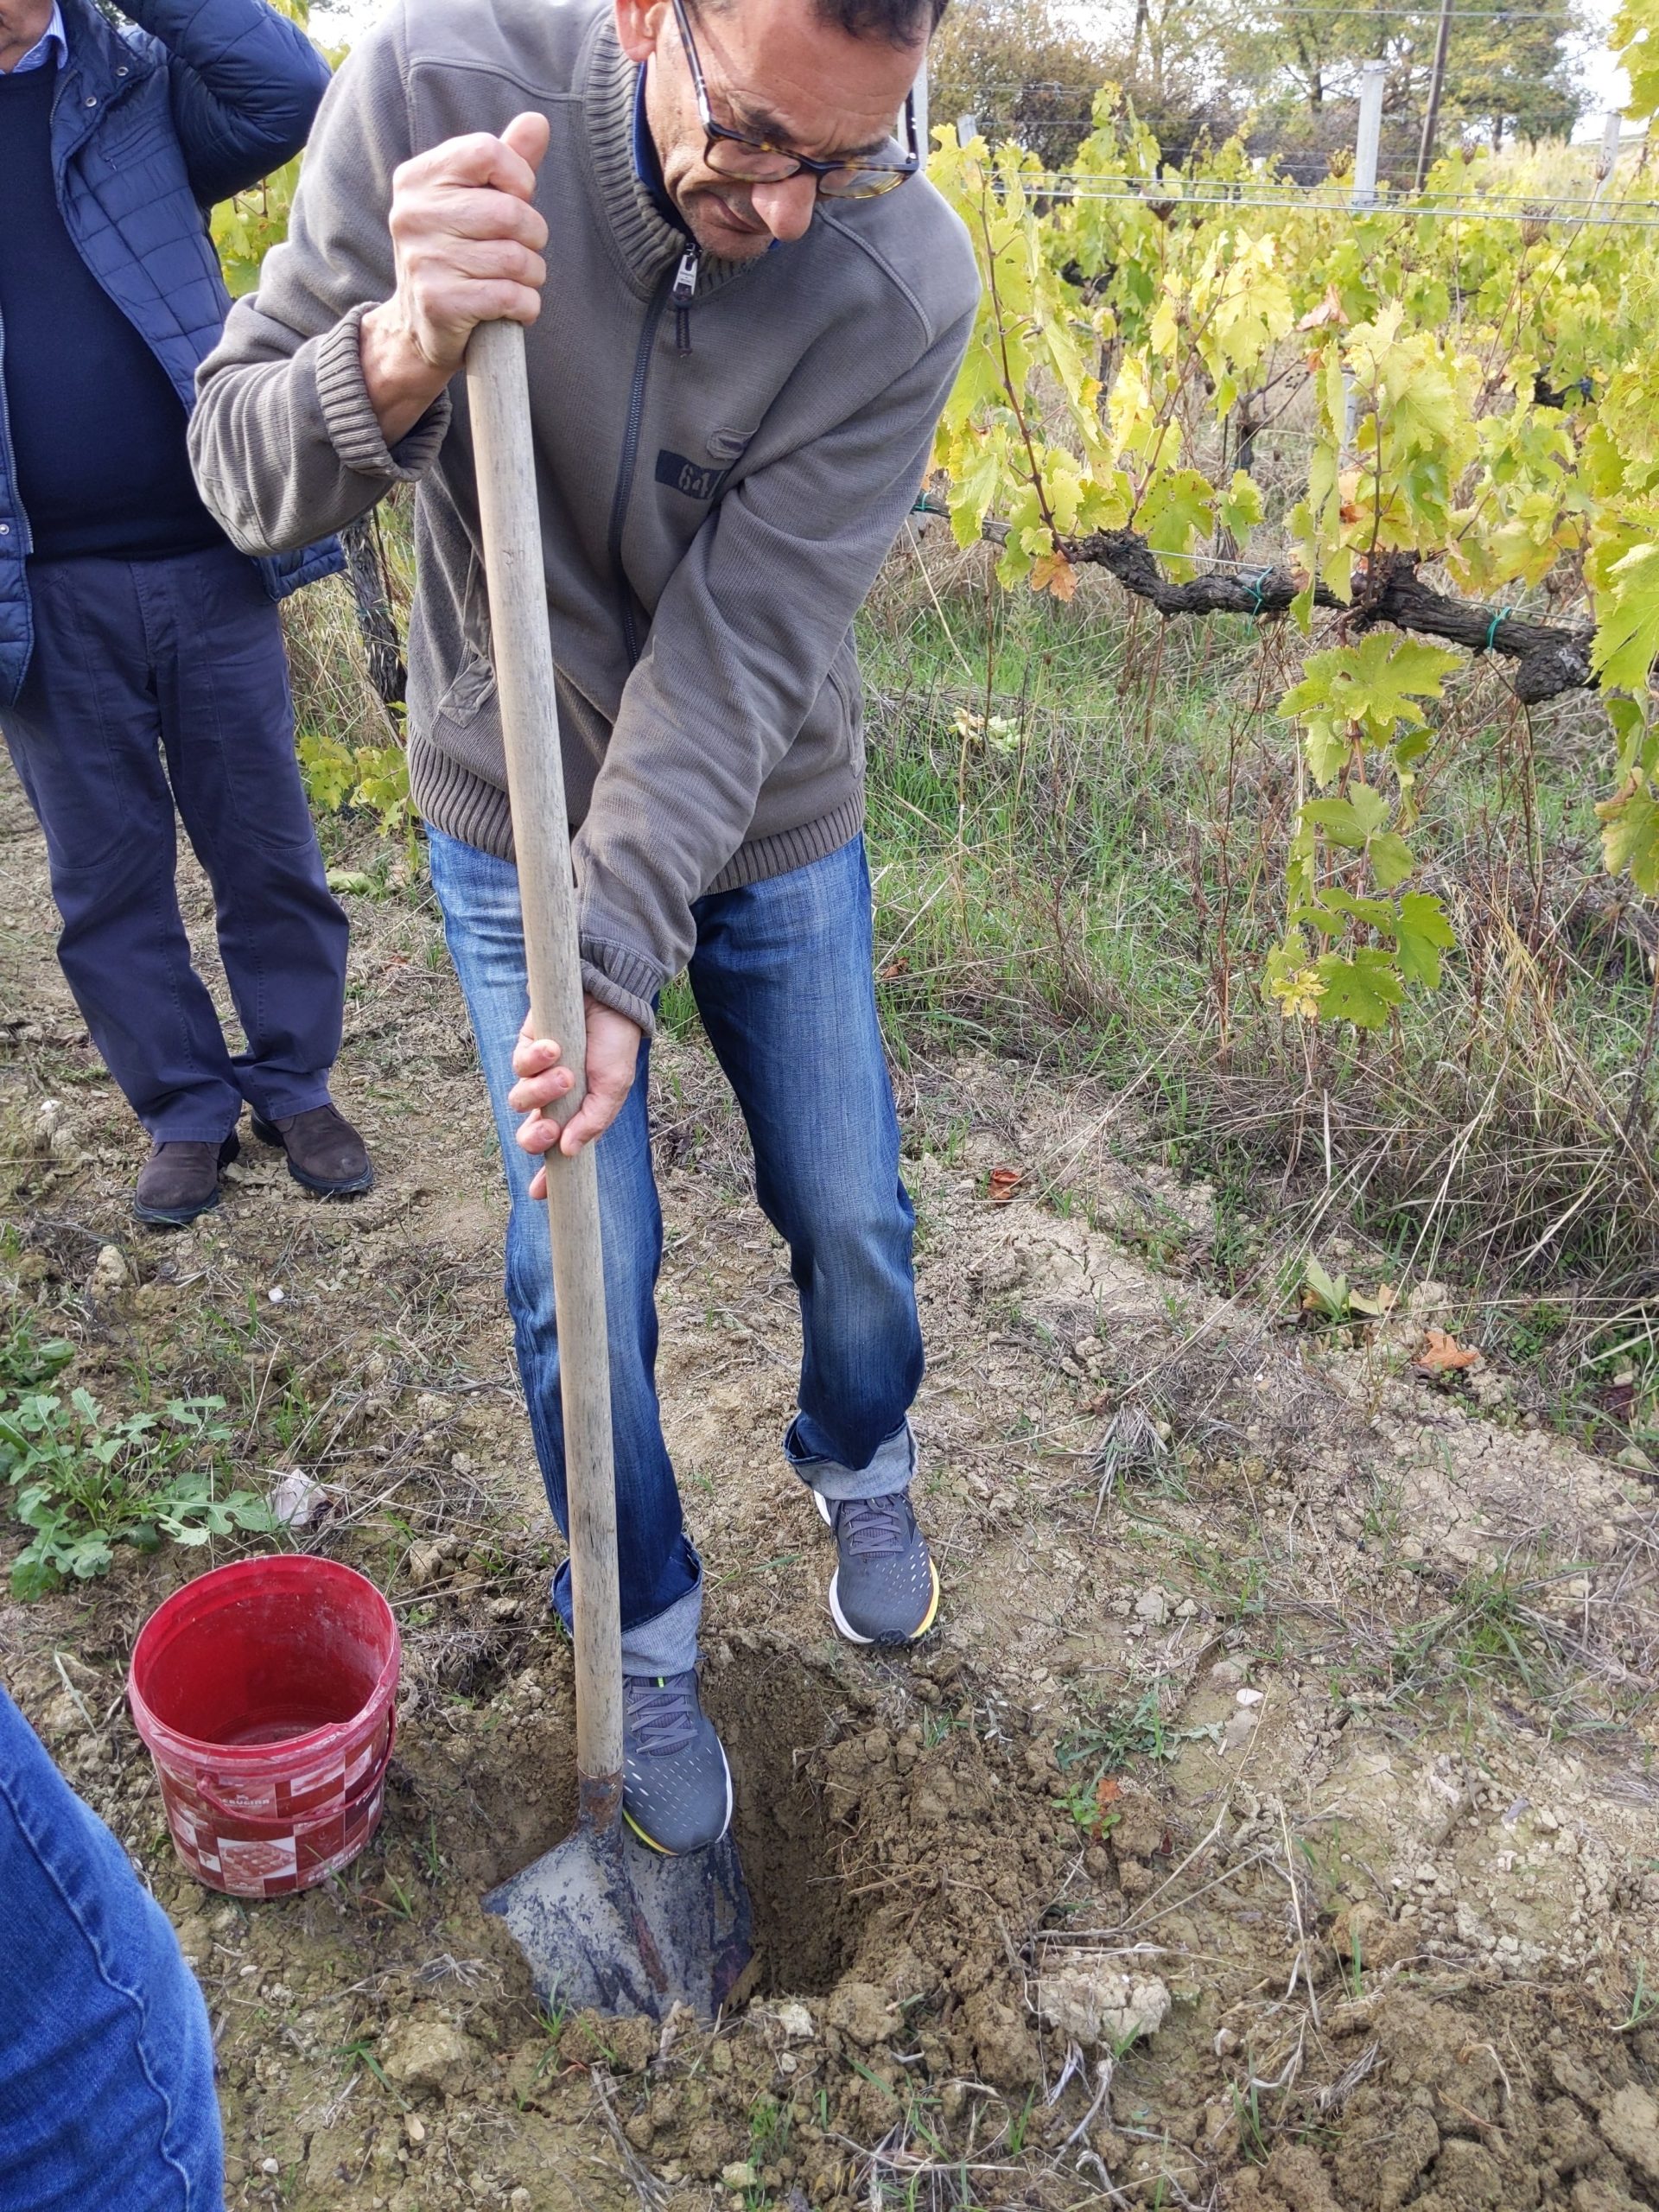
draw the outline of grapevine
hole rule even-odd
[[[1415,782],[1447,680],[1471,654],[1503,664],[1522,707],[1586,689],[1603,701],[1615,754],[1600,816],[1605,866],[1643,893],[1659,893],[1659,742],[1648,677],[1659,649],[1659,428],[1650,367],[1659,340],[1659,231],[1572,187],[1517,196],[1512,172],[1459,153],[1436,166],[1421,205],[1349,208],[1258,170],[1234,144],[1173,169],[1109,87],[1069,172],[1047,173],[1030,153],[937,130],[929,174],[964,220],[980,260],[983,299],[968,356],[941,423],[928,503],[948,513],[958,543],[994,539],[999,582],[1072,599],[1081,569],[1098,567],[1166,619],[1227,613],[1300,629],[1312,647],[1278,711],[1299,734],[1304,790],[1286,856],[1285,925],[1261,985],[1288,1021],[1383,1027],[1412,989],[1433,989],[1456,939],[1440,897],[1422,884],[1425,836]],[[1617,22],[1638,117],[1659,106],[1656,0],[1630,0]]]

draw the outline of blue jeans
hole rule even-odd
[[[245,1099],[270,1121],[323,1105],[340,1039],[348,924],[328,886],[294,753],[293,720],[280,620],[251,562],[225,548],[145,562],[90,558],[29,564],[35,643],[21,696],[0,717],[19,779],[45,833],[54,898],[62,918],[58,958],[99,1054],[146,1129],[155,1140],[219,1142],[238,1122]],[[214,889],[219,948],[248,1050],[232,1056],[207,989],[193,967],[176,892],[176,810]]]
[[[210,2029],[203,2001],[166,1916],[143,1888],[114,1836],[68,1787],[11,1700],[0,1690],[0,2212],[223,2212],[222,2154]]]
[[[899,1137],[874,1000],[870,887],[861,838],[823,860],[765,881],[699,899],[690,979],[704,1028],[744,1115],[755,1158],[757,1199],[788,1245],[804,1342],[797,1414],[784,1443],[791,1465],[827,1498],[877,1496],[905,1485],[913,1465],[907,1414],[924,1371],[912,1267],[913,1212],[899,1175]],[[656,1286],[664,1243],[651,1156],[645,1049],[624,1109],[596,1145],[610,1345],[625,1669],[632,1675],[678,1672],[694,1662],[702,1595],[700,1561],[687,1536],[655,1393]],[[505,1288],[536,1446],[551,1509],[568,1530],[556,1326],[545,1218],[526,1193],[536,1163],[513,1140],[518,1117],[507,1107],[512,1052],[528,1002],[516,869],[440,832],[430,835],[431,872],[488,1086],[511,1192]],[[554,1602],[569,1624],[568,1567],[555,1580]]]

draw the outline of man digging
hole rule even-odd
[[[859,683],[849,626],[909,508],[970,328],[978,286],[965,234],[923,177],[912,89],[940,0],[429,0],[391,12],[344,67],[321,113],[289,232],[202,372],[192,445],[204,496],[238,544],[263,552],[340,527],[399,482],[415,482],[419,576],[410,647],[410,778],[430,834],[431,870],[483,1064],[512,1189],[506,1287],[536,1446],[554,1515],[567,1523],[556,1343],[534,1155],[598,1139],[620,1532],[628,1821],[658,1850],[685,1853],[717,1840],[731,1815],[730,1772],[696,1692],[702,1566],[684,1529],[653,1382],[662,1225],[650,1157],[645,1077],[657,994],[682,965],[753,1140],[760,1204],[789,1246],[804,1332],[798,1409],[783,1445],[837,1544],[828,1600],[839,1630],[859,1643],[911,1642],[934,1621],[938,1580],[908,1497],[916,1458],[907,1416],[924,1369],[897,1126],[874,998]],[[505,316],[524,322],[587,998],[587,1097],[562,1134],[538,1113],[572,1086],[552,1045],[525,1034],[527,988],[467,423],[453,385],[474,325]],[[570,1621],[568,1567],[552,1596]]]

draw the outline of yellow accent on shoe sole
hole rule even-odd
[[[880,1639],[862,1636],[853,1630],[840,1611],[838,1595],[838,1569],[832,1576],[828,1595],[829,1606],[834,1624],[845,1640],[863,1648],[880,1643],[887,1646],[913,1643],[921,1639],[933,1625],[940,1605],[941,1587],[937,1565],[930,1556],[929,1560],[932,1594],[929,1607],[920,1624],[906,1637]]]
[[[693,1854],[687,1853],[677,1853],[662,1845],[646,1833],[628,1811],[625,1804],[622,1810],[622,1818],[628,1829],[646,1847],[659,1855],[671,1857]],[[725,1819],[719,1834],[707,1845],[694,1847],[699,1849],[710,1847],[722,1840],[730,1827],[734,1814],[734,1796],[729,1763],[726,1758],[722,1747],[722,1759],[725,1764],[727,1796]]]
[[[660,1856],[680,1856],[658,1842],[645,1831],[626,1810],[625,1806],[622,1816],[626,1826],[643,1844]]]
[[[932,1599],[925,1618],[912,1637],[911,1641],[919,1640],[932,1626],[939,1607],[941,1591],[940,1581],[937,1567],[930,1556],[930,1569],[932,1583]]]

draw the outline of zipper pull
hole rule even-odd
[[[690,315],[690,305],[695,297],[700,270],[700,249],[693,245],[682,255],[672,284],[671,296],[675,307],[677,352],[683,356],[691,353]]]

